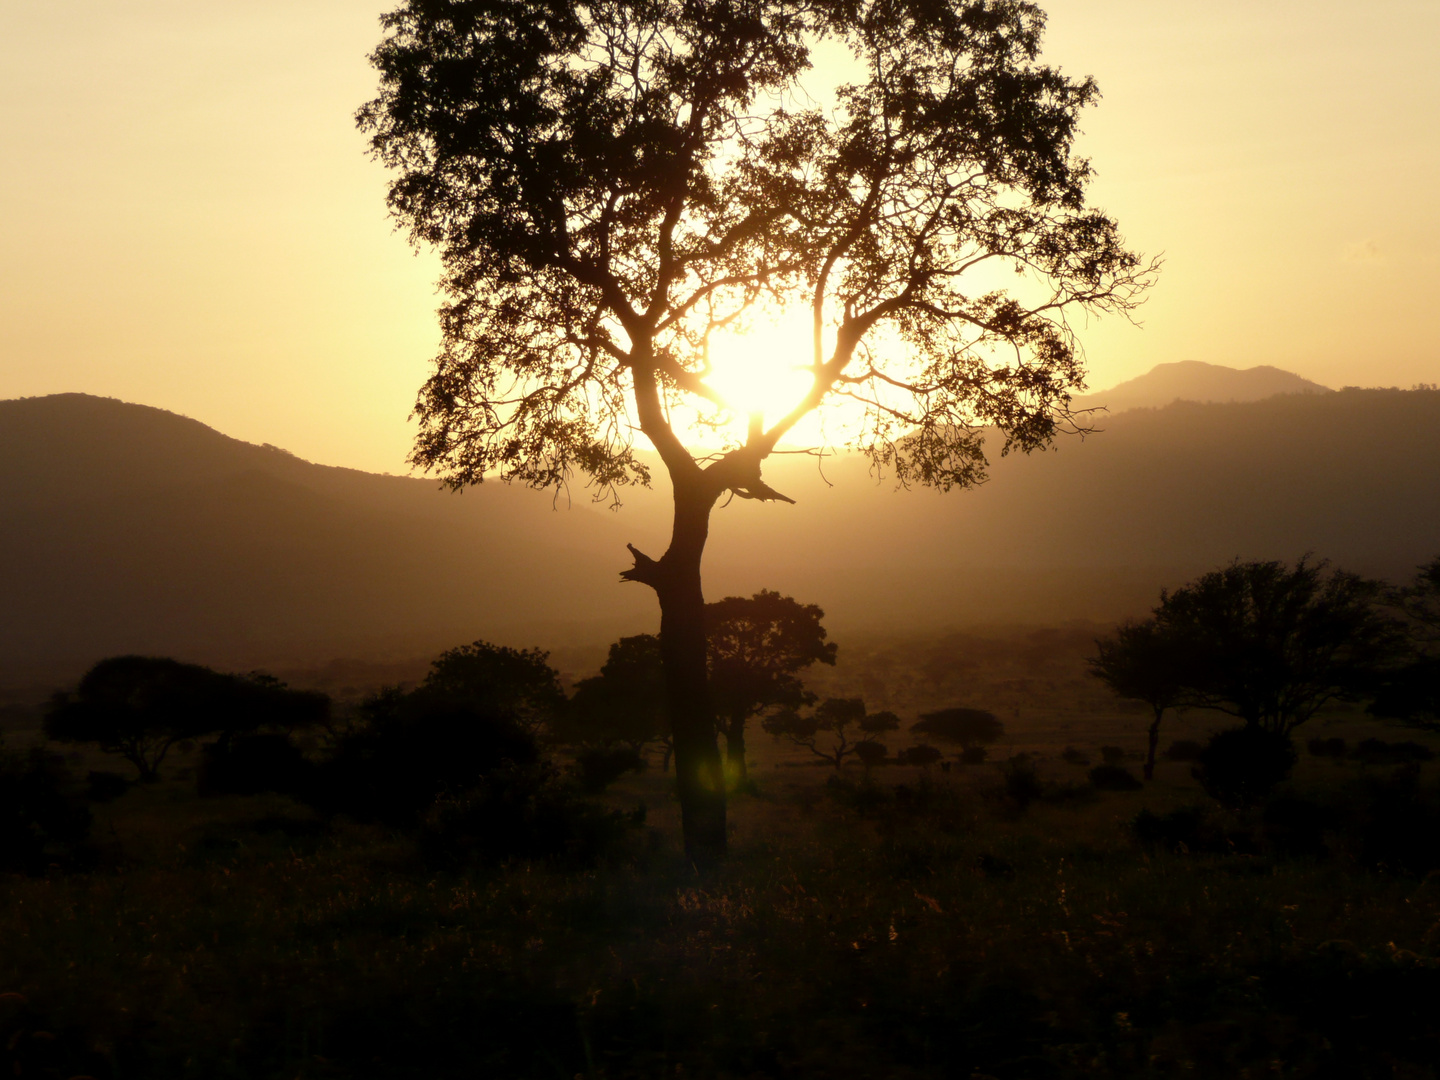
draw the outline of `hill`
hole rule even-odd
[[[580,502],[556,509],[549,495],[489,484],[455,497],[431,482],[313,465],[273,448],[250,445],[160,410],[80,394],[0,403],[0,678],[21,670],[77,670],[102,655],[124,651],[165,653],[234,667],[320,661],[337,656],[393,658],[423,655],[480,636],[516,645],[602,645],[617,634],[654,630],[658,617],[649,591],[617,582],[626,540],[657,556],[668,533],[667,490],[633,493],[618,514]],[[1234,557],[1293,558],[1310,550],[1354,570],[1400,580],[1440,547],[1440,392],[1436,391],[1348,390],[1224,404],[1181,403],[1106,417],[1104,430],[1048,453],[997,459],[989,483],[971,492],[897,491],[855,458],[781,457],[766,474],[797,506],[735,501],[715,512],[706,564],[707,595],[747,594],[767,586],[822,605],[836,639],[1008,622],[1106,621],[1147,610],[1159,591]]]
[[[1103,408],[1115,413],[1137,408],[1160,408],[1179,400],[1206,403],[1253,402],[1284,394],[1322,394],[1334,392],[1328,388],[1281,369],[1266,365],[1241,370],[1197,361],[1183,361],[1159,364],[1146,374],[1119,384],[1109,390],[1077,396],[1073,405],[1080,409]]]

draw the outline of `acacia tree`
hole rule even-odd
[[[828,698],[806,715],[790,707],[781,708],[762,721],[762,727],[777,739],[783,739],[807,749],[839,770],[847,756],[857,753],[866,764],[867,776],[873,761],[866,761],[872,752],[861,747],[878,744],[875,737],[898,729],[900,719],[891,711],[868,713],[861,698]]]
[[[701,563],[712,507],[723,494],[790,502],[761,479],[761,464],[803,416],[830,400],[851,399],[853,425],[846,441],[901,481],[963,487],[984,477],[983,426],[999,429],[1005,450],[1043,447],[1068,422],[1069,391],[1082,383],[1067,319],[1072,310],[1128,310],[1151,270],[1125,247],[1111,218],[1084,205],[1089,166],[1070,152],[1078,116],[1098,90],[1038,62],[1043,13],[1020,0],[615,0],[601,5],[532,0],[407,0],[382,20],[387,34],[371,58],[381,74],[380,94],[357,113],[375,155],[394,172],[388,205],[416,242],[437,247],[443,267],[442,347],[415,409],[421,425],[411,461],[458,488],[494,476],[545,488],[580,473],[605,493],[651,478],[636,437],[655,448],[674,491],[670,544],[658,560],[630,546],[635,564],[621,575],[656,590],[686,846],[696,859],[723,853],[725,791],[707,682]],[[687,447],[686,415],[724,425],[730,404],[711,382],[710,341],[769,307],[808,310],[814,333],[808,364],[809,392],[781,417],[751,416],[720,453],[700,458]],[[849,52],[854,77],[835,88],[833,109],[808,96],[811,48],[825,38]]]
[[[752,597],[728,597],[705,606],[710,685],[719,724],[726,741],[726,762],[734,780],[743,783],[747,777],[744,734],[747,720],[763,710],[779,706],[794,708],[814,702],[814,696],[807,691],[795,673],[816,662],[834,665],[837,645],[825,641],[827,633],[821,622],[825,612],[815,604],[805,605],[771,590],[763,590]]]

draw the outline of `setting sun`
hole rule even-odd
[[[788,413],[810,389],[813,379],[809,370],[812,354],[811,334],[805,317],[797,315],[766,321],[743,333],[723,333],[712,338],[709,357],[712,370],[705,381],[723,395],[734,412],[732,426],[742,432],[753,414],[760,413],[767,427]]]

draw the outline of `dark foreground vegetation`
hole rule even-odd
[[[728,707],[727,743],[741,747],[747,719],[774,737],[751,741],[749,769],[731,768],[731,858],[700,869],[684,856],[653,637],[622,638],[599,673],[566,692],[544,653],[475,643],[441,655],[423,680],[344,708],[261,675],[225,676],[173,661],[130,657],[105,660],[46,713],[51,743],[0,753],[0,1066],[16,1077],[972,1077],[1435,1077],[1440,1062],[1440,767],[1435,764],[1432,663],[1436,565],[1405,589],[1366,591],[1367,612],[1388,620],[1394,651],[1362,678],[1353,649],[1321,665],[1324,702],[1289,691],[1290,711],[1246,717],[1236,700],[1256,687],[1290,685],[1333,580],[1304,563],[1237,565],[1166,597],[1152,620],[1102,640],[1095,675],[1140,706],[1073,699],[1071,682],[1046,678],[995,704],[905,705],[876,676],[839,669],[816,610],[767,593],[716,607],[711,679]],[[1269,658],[1231,636],[1256,620],[1180,620],[1176,604],[1226,580],[1245,584],[1247,602],[1224,611],[1265,612],[1257,582],[1284,580],[1295,627],[1268,621]],[[1185,647],[1155,695],[1123,678],[1127,636]],[[1242,684],[1210,683],[1221,651],[1255,661]],[[783,623],[793,629],[787,648],[751,653]],[[1177,736],[1154,752],[1162,705]],[[798,681],[818,660],[825,696]]]

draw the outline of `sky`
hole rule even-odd
[[[437,343],[434,256],[414,253],[385,214],[385,172],[367,156],[352,114],[376,89],[366,56],[378,41],[381,5],[346,0],[19,0],[7,6],[0,70],[0,399],[78,390],[166,408],[253,443],[273,443],[316,462],[401,474],[414,429],[407,418]],[[1105,96],[1085,117],[1080,149],[1098,170],[1091,200],[1117,217],[1132,248],[1165,257],[1165,269],[1134,326],[1115,318],[1079,325],[1093,388],[1109,387],[1168,361],[1199,360],[1239,367],[1270,363],[1332,387],[1440,383],[1440,4],[1436,0],[1282,1],[1052,0],[1045,57],[1072,75],[1094,75]]]

